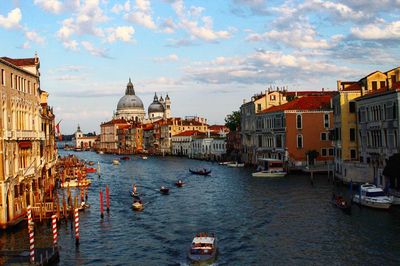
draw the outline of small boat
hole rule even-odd
[[[103,151],[99,151],[99,154],[104,154],[104,152]]]
[[[162,186],[161,185],[160,190],[161,193],[166,195],[169,194],[169,188]]]
[[[78,206],[78,211],[84,211],[86,209],[90,208],[90,204],[88,204],[84,202],[83,201],[79,207]]]
[[[215,260],[218,252],[217,245],[216,237],[212,234],[204,233],[198,233],[194,238],[191,244],[191,246],[188,253],[188,257],[191,262],[196,263],[213,263]]]
[[[225,162],[219,162],[219,165],[226,165],[234,163],[234,162],[227,161]]]
[[[96,163],[93,161],[89,161],[88,164],[90,166],[92,166]]]
[[[121,162],[117,159],[115,159],[111,162],[115,165],[119,165],[120,163]]]
[[[339,195],[333,194],[332,197],[332,203],[337,207],[345,212],[350,213],[351,211],[351,204],[343,197]]]
[[[361,205],[373,208],[384,209],[389,209],[392,204],[394,198],[386,196],[384,192],[381,188],[379,188],[372,184],[366,183],[361,185],[360,184],[359,193],[356,193],[353,197],[353,201]]]
[[[282,170],[270,169],[269,170],[256,172],[252,173],[252,176],[255,177],[281,177],[286,176],[287,172]]]
[[[177,180],[179,181],[175,182],[175,185],[178,187],[183,187],[185,183],[181,180]]]
[[[61,187],[63,188],[74,187],[86,187],[91,185],[91,180],[87,179],[82,179],[78,181],[78,179],[73,179],[71,180],[67,180],[61,183]]]
[[[244,163],[240,163],[236,162],[234,163],[228,163],[227,166],[230,167],[244,167]]]
[[[98,170],[96,168],[90,167],[88,168],[86,168],[86,172],[89,173],[94,173]]]
[[[122,160],[130,160],[130,157],[129,156],[125,156],[120,158]]]
[[[142,156],[143,161],[144,160],[147,160],[149,158],[146,156]]]
[[[143,204],[141,199],[138,197],[134,197],[134,198],[133,202],[132,207],[135,211],[139,211],[143,210],[144,206],[144,204]]]
[[[209,175],[211,172],[211,170],[204,169],[198,170],[193,170],[189,169],[190,173],[198,175]]]

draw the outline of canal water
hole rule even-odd
[[[69,223],[62,222],[59,228],[60,265],[187,265],[186,255],[193,236],[199,232],[213,232],[218,236],[219,254],[215,265],[400,265],[400,208],[394,208],[389,211],[381,211],[353,206],[351,215],[345,214],[330,203],[332,192],[335,188],[325,175],[314,177],[314,186],[310,185],[309,177],[304,175],[292,175],[278,179],[256,178],[251,176],[252,169],[242,168],[230,168],[209,162],[170,157],[150,157],[146,161],[135,155],[128,161],[121,161],[121,165],[113,165],[112,160],[116,155],[101,155],[90,152],[71,153],[83,159],[100,162],[102,175],[91,174],[92,184],[89,190],[90,209],[80,213],[80,246],[76,249],[74,235]],[[2,250],[28,248],[28,236],[24,224],[20,229],[0,233],[0,246]],[[49,225],[44,224],[36,228],[36,247],[51,245],[52,238]],[[99,193],[107,184],[110,189],[111,211],[105,214],[104,220],[100,218]],[[132,199],[129,191],[135,182],[145,204],[143,212],[136,212],[131,209]],[[189,174],[188,168],[212,168],[212,176],[197,176]],[[157,191],[161,185],[170,187],[170,195],[162,195]],[[173,183],[181,178],[187,183],[183,188],[176,188]],[[68,154],[61,150],[60,155]]]

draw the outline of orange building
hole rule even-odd
[[[256,131],[257,137],[256,141],[257,147],[257,158],[270,158],[279,159],[288,162],[290,166],[303,166],[307,165],[307,158],[310,158],[309,163],[324,163],[328,161],[332,161],[334,157],[334,150],[328,134],[333,126],[333,112],[331,106],[332,95],[324,95],[322,96],[306,96],[295,99],[285,104],[269,108],[256,115]],[[317,156],[312,161],[313,154]]]

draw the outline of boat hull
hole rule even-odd
[[[190,173],[198,175],[203,175],[205,176],[210,174],[211,172],[211,170],[203,172],[201,171],[196,171],[189,169]]]
[[[87,187],[91,185],[91,180],[87,180],[89,179],[82,181],[78,181],[80,182],[73,180],[71,181],[67,181],[61,184],[62,189],[63,188],[74,187]]]
[[[212,253],[208,255],[204,254],[192,254],[189,249],[188,255],[188,259],[193,263],[200,264],[208,264],[214,262],[216,259],[218,251],[216,247]]]
[[[374,201],[369,199],[361,198],[361,203],[359,195],[354,195],[353,199],[353,203],[354,202],[363,206],[379,209],[389,209],[392,204],[391,202],[382,202]]]
[[[132,204],[132,206],[133,210],[138,211],[139,211],[143,210],[144,206],[143,208],[143,204],[136,202]]]
[[[256,172],[251,174],[253,175],[251,176],[256,177],[272,177],[270,178],[278,177],[282,177],[286,176],[287,173],[285,172]]]

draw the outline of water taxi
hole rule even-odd
[[[214,234],[202,233],[198,233],[194,238],[188,253],[188,258],[189,258],[191,262],[198,263],[212,263],[215,261],[217,254],[217,245],[216,238]]]
[[[259,158],[258,160],[261,165],[259,165],[259,168],[261,170],[253,173],[252,174],[253,177],[281,177],[286,176],[287,172],[284,169],[282,160],[267,158]]]
[[[227,166],[230,167],[243,167],[246,165],[243,163],[233,162],[235,163],[228,163]]]
[[[144,160],[147,160],[149,158],[146,156],[142,156],[143,161]]]
[[[359,192],[354,195],[353,197],[353,201],[361,205],[373,208],[384,209],[389,209],[392,204],[393,200],[393,198],[386,196],[384,192],[381,188],[379,188],[372,184],[367,183],[365,184],[360,185]]]
[[[117,159],[115,159],[111,162],[115,165],[119,165],[120,163],[121,162]]]

